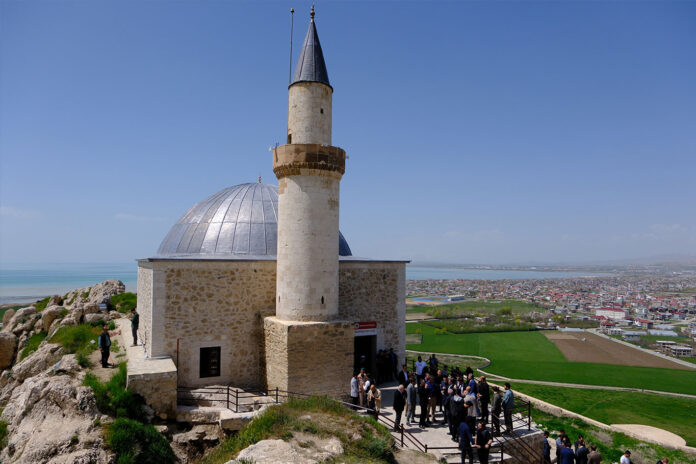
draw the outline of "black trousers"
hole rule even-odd
[[[500,432],[500,412],[498,412],[492,411],[491,416],[493,429],[494,433],[499,434]]]
[[[351,403],[355,406],[357,406],[359,403],[359,397],[352,397],[351,395]],[[358,408],[353,407],[354,410]]]
[[[462,464],[466,464],[466,459],[468,456],[468,464],[473,464],[473,452],[472,447],[469,445],[462,449],[460,447],[461,453],[461,462]]]
[[[110,347],[102,347],[101,350],[101,363],[104,368],[108,367],[108,361],[110,354]]]
[[[482,421],[486,424],[488,423],[489,409],[489,403],[487,402],[482,401],[481,404],[481,415]]]
[[[421,401],[420,404],[420,414],[419,425],[424,426],[426,425],[427,419],[428,404],[427,400],[426,402]]]
[[[134,326],[132,328],[133,344],[136,345],[137,345],[137,340],[138,336],[137,333],[138,327]]]
[[[490,450],[486,448],[482,447],[477,449],[478,453],[479,463],[482,464],[488,464],[489,454]]]
[[[506,408],[503,411],[505,423],[506,428],[508,432],[512,432],[513,430],[512,415],[512,409]]]
[[[395,431],[400,426],[403,409],[400,410],[396,410],[395,408]]]

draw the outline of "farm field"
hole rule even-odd
[[[612,391],[608,390],[592,390],[517,383],[512,385],[513,389],[596,420],[606,424],[642,424],[660,428],[676,434],[685,439],[688,446],[696,446],[696,399],[682,398],[646,393]]]
[[[527,314],[534,311],[540,311],[539,307],[531,303],[514,300],[500,300],[498,301],[468,301],[444,304],[439,304],[435,306],[409,306],[406,312],[419,312],[423,313],[437,309],[440,312],[449,312],[465,314],[466,313],[473,313],[491,314],[495,313],[500,309],[505,307],[510,308],[513,314]]]
[[[630,347],[587,332],[575,332],[543,331],[544,336],[552,342],[563,354],[568,361],[583,362],[595,362],[613,364],[688,370],[689,368],[671,361]]]
[[[566,359],[560,350],[539,331],[459,334],[435,334],[435,328],[419,323],[406,324],[406,333],[422,333],[422,344],[407,345],[407,349],[444,353],[467,354],[486,357],[493,362],[485,371],[512,378],[570,383],[650,389],[680,393],[696,394],[696,370],[691,371],[650,367],[627,366],[585,362],[571,362]]]

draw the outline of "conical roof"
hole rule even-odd
[[[312,16],[309,26],[296,66],[291,85],[297,82],[319,82],[330,86],[328,75],[323,55],[314,20],[314,12],[312,9]]]

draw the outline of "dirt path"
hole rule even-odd
[[[112,347],[109,362],[115,367],[103,368],[101,365],[101,352],[98,348],[90,354],[89,359],[92,365],[92,367],[88,371],[94,374],[103,382],[107,382],[117,371],[117,365],[122,362],[126,361],[124,339],[120,330],[118,329],[110,332],[112,343]]]
[[[645,440],[653,440],[674,446],[686,446],[686,441],[679,436],[671,432],[651,426],[636,424],[612,424],[611,426],[621,431],[631,432],[635,435],[642,437]]]

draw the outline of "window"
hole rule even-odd
[[[212,347],[200,348],[200,378],[209,377],[215,377],[220,376],[220,346],[216,347]]]

